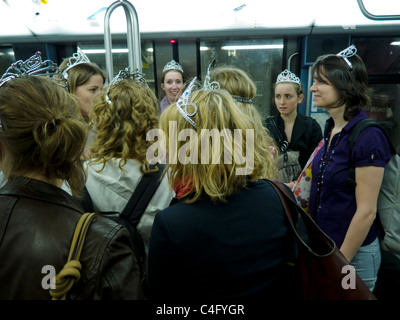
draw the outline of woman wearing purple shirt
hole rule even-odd
[[[351,156],[348,143],[349,134],[357,122],[366,117],[366,113],[362,110],[369,102],[369,90],[367,86],[367,74],[365,66],[360,57],[355,54],[356,50],[353,45],[337,55],[325,55],[318,58],[312,68],[314,82],[311,88],[316,106],[325,108],[331,116],[326,123],[324,138],[324,145],[317,154],[312,165],[312,182],[310,198],[310,208],[312,216],[323,231],[333,239],[340,250],[359,275],[372,291],[376,281],[381,259],[375,219],[377,212],[377,200],[383,176],[385,166],[391,156],[390,147],[381,129],[371,127],[364,130],[355,144]],[[354,160],[356,186],[349,184],[347,180],[351,165],[350,159]]]

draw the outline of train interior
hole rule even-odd
[[[283,69],[287,68],[299,75],[302,81],[306,98],[300,106],[299,112],[314,117],[323,128],[327,115],[325,111],[314,106],[310,88],[312,84],[311,67],[319,55],[339,52],[351,44],[355,45],[368,70],[370,86],[373,90],[372,103],[366,110],[368,116],[380,122],[387,128],[396,147],[400,147],[400,129],[398,124],[400,117],[400,2],[388,0],[340,0],[323,3],[317,0],[285,1],[231,0],[187,2],[178,0],[158,1],[68,0],[1,0],[0,5],[0,73],[2,74],[12,62],[29,58],[37,51],[42,51],[42,56],[57,63],[70,56],[80,47],[90,59],[106,71],[111,78],[120,70],[133,65],[143,72],[148,83],[161,100],[163,93],[160,86],[160,76],[164,65],[173,58],[183,66],[187,80],[195,76],[203,77],[210,60],[215,58],[218,65],[234,65],[248,72],[257,86],[255,105],[263,118],[277,113],[273,101],[272,90],[276,77]]]

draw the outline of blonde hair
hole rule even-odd
[[[226,201],[228,197],[237,191],[247,186],[248,182],[271,177],[271,172],[276,171],[276,165],[270,153],[268,143],[264,140],[256,140],[260,129],[248,115],[242,112],[230,95],[226,90],[200,90],[192,93],[190,103],[197,105],[197,112],[191,117],[197,126],[196,131],[191,125],[178,111],[176,104],[172,104],[161,114],[160,125],[166,136],[168,151],[170,142],[176,144],[178,150],[188,142],[186,141],[170,141],[169,128],[172,121],[176,121],[177,130],[180,132],[185,129],[195,130],[198,143],[198,163],[167,163],[165,169],[168,174],[170,186],[192,186],[185,196],[187,203],[195,202],[204,193],[208,195],[213,202]],[[227,130],[232,133],[237,129],[241,136],[241,150],[246,150],[247,128],[254,131],[254,140],[251,148],[254,158],[253,170],[248,175],[238,175],[236,169],[244,167],[235,160],[213,163],[210,160],[208,164],[202,163],[202,142],[202,129],[216,129],[220,132]],[[233,146],[223,136],[219,135],[220,143],[217,158],[223,159],[225,149]],[[213,156],[212,144],[209,144],[209,155]],[[239,146],[235,144],[235,148]]]
[[[94,99],[91,117],[91,124],[95,126],[97,131],[96,137],[91,149],[92,162],[103,164],[103,169],[107,161],[113,158],[121,158],[122,160],[119,165],[121,170],[128,159],[136,159],[142,164],[141,169],[143,173],[151,171],[146,156],[146,151],[153,142],[151,141],[146,141],[146,135],[149,130],[158,128],[159,120],[158,102],[152,90],[144,85],[138,83],[134,81],[125,79],[113,85],[108,92],[108,96],[111,101],[111,105],[107,103],[105,97],[107,91],[107,87]]]
[[[234,66],[219,66],[210,71],[210,81],[217,81],[222,89],[226,90],[234,97],[238,97],[253,100],[257,92],[255,84],[246,72]],[[272,148],[279,152],[275,141],[271,136],[268,129],[264,126],[258,111],[252,103],[245,103],[235,100],[241,111],[248,115],[252,120],[256,129],[257,136],[254,140],[258,141],[263,140]],[[271,177],[277,177],[277,167],[270,167],[270,173]]]
[[[67,181],[73,194],[79,196],[85,178],[80,158],[83,151],[87,135],[87,126],[81,116],[77,98],[69,93],[54,82],[46,78],[35,76],[24,76],[12,80],[0,89],[0,117],[2,126],[0,130],[0,139],[6,146],[6,151],[3,155],[3,171],[6,178],[36,172],[42,174],[50,181],[54,179],[62,179]]]

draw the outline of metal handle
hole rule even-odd
[[[128,55],[129,66],[132,71],[138,69],[141,73],[142,69],[141,48],[141,42],[139,30],[138,16],[134,7],[129,1],[119,0],[110,5],[107,10],[105,15],[104,26],[104,41],[106,53],[106,68],[108,80],[110,83],[113,78],[113,70],[112,47],[112,43],[110,27],[110,17],[113,11],[119,6],[123,6],[125,13],[127,24],[127,33]]]
[[[373,20],[398,20],[400,19],[400,15],[374,15],[367,11],[364,5],[363,0],[357,0],[357,2],[359,6],[361,11],[365,17],[370,19]]]

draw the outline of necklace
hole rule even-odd
[[[320,198],[322,190],[323,190],[326,170],[335,152],[335,149],[339,142],[341,135],[342,131],[341,131],[332,138],[331,145],[328,145],[330,134],[325,138],[324,146],[322,149],[322,153],[320,161],[320,169],[317,181],[316,206],[316,210],[317,214],[318,214],[321,208]],[[332,144],[334,139],[336,139],[334,145]]]

